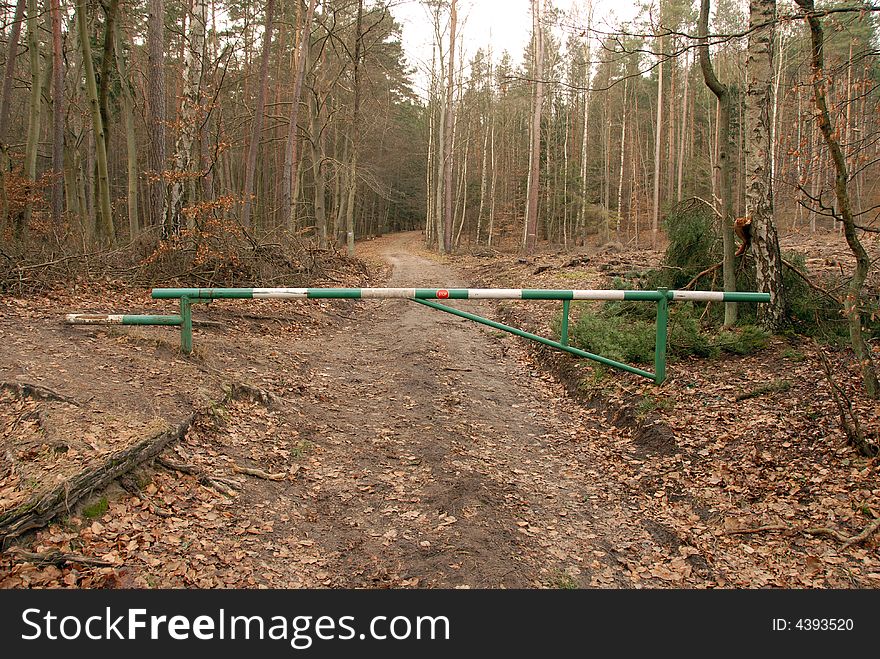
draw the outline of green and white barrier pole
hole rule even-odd
[[[167,325],[181,327],[181,349],[186,354],[191,354],[193,346],[192,323],[192,304],[219,299],[409,299],[426,306],[529,339],[572,354],[651,379],[658,385],[665,381],[669,312],[669,301],[766,303],[771,299],[767,293],[670,290],[629,290],[487,289],[403,288],[154,288],[151,295],[155,299],[178,299],[180,306],[180,315],[144,315],[68,314],[66,319],[69,324]],[[654,373],[569,346],[569,325],[571,300],[594,300],[653,301],[657,305]],[[433,300],[477,300],[484,299],[544,300],[561,300],[563,304],[559,342],[441,304]]]
[[[135,315],[101,314],[77,313],[79,314],[67,314],[64,321],[68,324],[79,325],[155,325],[174,326],[181,325],[182,320],[180,315]]]

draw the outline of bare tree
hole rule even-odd
[[[274,16],[275,0],[268,0],[266,4],[263,45],[261,57],[260,79],[252,124],[251,136],[245,168],[245,178],[243,194],[241,222],[246,227],[250,225],[250,220],[254,187],[254,178],[259,147],[261,141],[263,120],[264,116],[268,82],[269,61],[274,23]]]
[[[715,96],[718,104],[718,163],[720,183],[721,207],[721,228],[723,248],[723,278],[725,291],[736,291],[733,221],[734,217],[734,197],[731,170],[730,113],[731,95],[728,87],[720,82],[716,75],[710,58],[707,40],[710,0],[702,0],[698,22],[700,66],[705,83]],[[737,322],[737,303],[725,303],[724,325],[731,326]]]
[[[813,94],[819,128],[831,155],[835,171],[835,195],[837,202],[837,211],[835,215],[842,222],[845,238],[856,260],[856,267],[848,288],[844,310],[848,319],[851,344],[859,362],[866,393],[873,398],[880,396],[880,389],[870,347],[865,342],[862,332],[861,293],[870,265],[870,259],[857,234],[848,188],[849,176],[845,158],[838,139],[839,129],[832,124],[828,106],[826,89],[828,80],[824,65],[824,32],[820,18],[815,11],[814,0],[796,0],[797,4],[805,11],[811,37],[811,63]]]
[[[286,143],[282,185],[282,200],[281,204],[285,222],[288,227],[293,227],[295,220],[295,194],[296,188],[295,179],[297,175],[298,161],[298,122],[305,68],[309,57],[310,37],[313,18],[316,4],[316,0],[309,0],[307,14],[303,23],[295,72],[287,139]]]
[[[536,247],[537,238],[538,202],[540,182],[541,136],[541,120],[543,101],[543,66],[544,52],[543,29],[541,22],[541,13],[540,0],[532,0],[533,30],[534,58],[533,68],[534,86],[533,109],[531,125],[531,140],[529,154],[529,181],[527,201],[526,226],[524,246],[526,253],[532,253]]]
[[[752,242],[755,256],[758,289],[770,294],[770,303],[759,306],[759,322],[764,328],[774,331],[780,328],[784,319],[784,304],[782,282],[782,260],[774,221],[772,189],[772,131],[770,114],[772,105],[773,41],[776,6],[775,0],[750,0],[750,31],[748,40],[747,85],[745,104],[746,125],[744,142],[746,166],[746,213],[751,221]]]
[[[60,0],[51,0],[50,7],[52,30],[52,54],[53,68],[52,85],[53,119],[53,140],[52,161],[53,177],[51,204],[53,223],[60,224],[63,210],[64,196],[64,112],[65,108],[64,87],[64,75],[62,57],[62,33]]]
[[[164,0],[150,0],[147,34],[148,48],[147,96],[149,113],[148,124],[150,166],[153,172],[150,193],[150,225],[162,227],[163,235],[167,235],[170,229],[165,221],[164,212],[166,193],[166,185],[164,177],[164,171],[166,167],[166,96],[164,50],[164,27],[165,5]]]

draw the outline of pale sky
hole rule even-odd
[[[486,51],[491,42],[494,59],[498,59],[503,51],[507,50],[514,63],[518,63],[531,37],[531,18],[530,0],[458,0],[458,32],[464,35],[465,63],[481,46]],[[427,77],[423,72],[429,70],[431,65],[433,30],[429,13],[418,0],[398,0],[392,4],[391,12],[402,26],[403,45],[410,64],[419,71],[416,76],[417,93],[424,96],[426,90],[417,88],[424,85]],[[632,17],[637,11],[636,3],[617,0],[594,0],[594,26],[605,26],[617,17]],[[567,11],[574,5],[584,5],[586,0],[549,0],[553,6]]]

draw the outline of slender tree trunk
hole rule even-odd
[[[541,24],[541,13],[540,0],[532,0],[534,57],[533,76],[535,80],[534,87],[533,113],[531,127],[530,164],[527,213],[526,218],[526,233],[524,245],[526,253],[531,253],[535,250],[537,242],[538,205],[540,185],[541,137],[541,121],[543,101],[543,63],[544,55],[543,28]]]
[[[314,209],[320,248],[327,248],[329,241],[329,234],[325,204],[326,189],[323,166],[324,158],[324,128],[323,109],[326,103],[326,98],[322,98],[316,89],[315,100],[315,106],[311,122],[311,139],[309,143],[311,148],[312,171],[314,183]]]
[[[495,117],[493,113],[491,122],[490,147],[491,174],[490,181],[490,202],[488,223],[487,230],[487,246],[491,248],[494,229],[495,215],[496,188],[497,178],[495,144]]]
[[[655,126],[654,161],[652,224],[652,248],[656,250],[658,246],[659,230],[660,198],[661,156],[663,128],[663,111],[664,103],[663,98],[664,88],[663,73],[664,69],[663,54],[663,39],[659,37],[661,56],[661,61],[658,67],[657,102]]]
[[[181,217],[183,209],[188,202],[194,201],[195,179],[198,175],[194,154],[194,147],[201,116],[201,85],[204,72],[205,40],[207,17],[206,0],[194,0],[190,17],[188,33],[189,39],[184,55],[183,88],[174,158],[175,175],[171,185],[166,220],[173,231],[179,231],[183,225]],[[186,217],[187,229],[195,229],[195,215],[190,213]]]
[[[64,116],[65,108],[64,85],[64,75],[62,59],[62,21],[60,5],[60,0],[51,0],[50,6],[52,30],[53,73],[52,77],[53,121],[53,145],[52,166],[54,178],[52,188],[52,221],[57,225],[61,223],[64,203]]]
[[[615,230],[617,240],[620,241],[620,235],[623,211],[622,203],[623,199],[623,187],[625,163],[625,153],[627,117],[627,106],[628,78],[624,78],[624,82],[621,123],[621,137],[620,150],[619,173],[617,201],[617,214]]]
[[[444,242],[445,252],[450,253],[454,251],[453,234],[454,215],[453,186],[454,142],[454,127],[455,115],[454,106],[455,50],[457,15],[457,0],[451,0],[450,13],[449,58],[446,85],[446,120],[445,134],[446,142],[444,152],[444,192],[445,196],[444,207]]]
[[[698,23],[700,64],[705,83],[718,100],[717,139],[720,196],[722,200],[721,217],[721,227],[723,247],[723,278],[725,291],[732,292],[736,290],[735,255],[735,241],[733,232],[734,210],[734,195],[731,168],[730,111],[731,99],[730,89],[718,80],[710,59],[707,41],[709,8],[709,0],[701,0],[701,8]],[[737,319],[737,308],[736,303],[727,302],[725,306],[724,326],[733,326]]]
[[[682,197],[683,177],[685,159],[688,117],[689,81],[689,72],[690,66],[688,53],[685,53],[684,60],[684,70],[683,75],[684,79],[681,115],[679,147],[678,152],[677,173],[676,202],[681,201]]]
[[[759,323],[768,330],[778,331],[784,319],[784,302],[782,286],[782,263],[774,219],[772,188],[771,154],[772,150],[770,114],[773,102],[772,91],[773,21],[775,17],[775,0],[750,0],[750,28],[747,64],[747,90],[745,102],[746,122],[745,150],[747,183],[746,187],[747,215],[751,220],[752,243],[756,261],[757,285],[760,290],[771,295],[770,303],[759,305]]]
[[[274,16],[275,0],[267,0],[265,15],[263,46],[261,57],[260,77],[256,105],[253,118],[251,136],[245,168],[245,178],[243,194],[241,222],[243,226],[249,227],[251,223],[252,198],[254,193],[254,177],[257,165],[257,158],[262,135],[262,130],[268,84],[269,62],[274,24]]]
[[[580,153],[580,201],[579,214],[577,226],[585,232],[588,203],[588,165],[589,143],[589,123],[591,103],[592,66],[591,59],[591,32],[593,12],[592,4],[590,4],[587,11],[587,18],[586,37],[583,49],[585,65],[585,72],[583,106],[583,126]]]
[[[353,256],[355,251],[355,231],[354,218],[358,173],[359,129],[360,113],[360,64],[363,36],[363,0],[358,0],[354,51],[353,56],[353,72],[354,98],[352,110],[351,143],[351,158],[349,170],[348,191],[348,198],[346,212],[346,236],[347,252],[349,256]]]
[[[119,75],[123,102],[122,111],[126,137],[127,161],[127,202],[130,238],[136,237],[140,231],[139,216],[139,170],[137,150],[137,141],[134,112],[135,102],[128,66],[122,53],[123,37],[117,22],[114,37],[117,43],[115,50],[116,58],[116,64]]]
[[[826,98],[827,79],[824,67],[824,32],[820,19],[815,13],[813,0],[795,0],[806,13],[811,36],[811,66],[813,90],[819,128],[830,152],[835,171],[835,193],[839,214],[847,242],[856,260],[856,267],[848,288],[844,310],[848,318],[851,344],[861,369],[863,385],[867,394],[874,399],[880,397],[880,389],[870,347],[865,342],[862,330],[861,294],[871,263],[870,258],[860,241],[857,234],[848,189],[849,176],[845,156],[836,137],[839,133],[838,129],[832,124]]]
[[[30,85],[31,83],[28,128],[25,155],[24,171],[28,181],[35,185],[36,179],[36,170],[41,121],[41,74],[40,47],[38,35],[38,23],[39,13],[36,0],[28,0],[27,9],[27,38],[30,66]],[[23,225],[27,226],[30,220],[32,205],[28,201],[25,210]]]
[[[99,77],[99,101],[103,126],[106,135],[110,135],[110,125],[111,115],[109,105],[109,90],[111,86],[111,73],[112,67],[115,63],[115,42],[116,24],[120,0],[102,0],[101,4],[104,14],[103,50],[101,58],[101,65]]]
[[[0,97],[0,143],[5,144],[10,109],[12,87],[14,80],[14,70],[19,48],[19,43],[25,9],[27,0],[17,0],[14,16],[7,43],[7,49],[2,90],[2,97]]]
[[[288,228],[292,229],[296,223],[295,210],[297,185],[296,181],[299,166],[298,159],[298,122],[305,68],[309,57],[311,28],[316,4],[316,0],[309,0],[309,4],[299,40],[299,45],[293,89],[286,145],[282,184],[282,211],[285,216],[285,222]],[[362,13],[362,0],[359,0],[358,22]]]
[[[97,190],[96,239],[109,244],[114,240],[114,227],[110,200],[109,177],[105,135],[102,119],[94,66],[91,51],[85,6],[87,0],[77,0],[76,17],[82,54],[88,100],[91,113],[97,171]]]
[[[164,25],[165,5],[164,0],[150,0],[147,35],[148,47],[148,74],[147,78],[148,96],[148,109],[149,161],[152,172],[150,190],[150,226],[162,226],[163,237],[170,233],[170,227],[165,223],[164,212],[166,201],[166,185],[164,175],[166,167],[166,96],[164,50]]]

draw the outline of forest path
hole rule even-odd
[[[334,557],[323,569],[339,587],[402,581],[422,586],[525,587],[562,583],[587,585],[591,550],[601,546],[583,461],[591,421],[564,399],[562,388],[530,369],[508,350],[515,340],[405,300],[372,301],[368,315],[329,336],[296,344],[315,376],[311,380],[324,402],[309,411],[310,420],[322,429],[320,466],[309,475],[316,479],[305,495],[310,535],[325,555]],[[369,257],[382,258],[393,266],[388,287],[462,287],[467,285],[451,267],[420,255],[420,234],[395,234],[363,245]],[[491,302],[449,303],[483,313],[491,313]]]
[[[657,526],[646,525],[641,507],[616,470],[631,441],[596,412],[567,397],[565,388],[535,364],[523,340],[400,299],[349,301],[219,301],[198,307],[195,315],[221,322],[219,327],[195,328],[195,353],[187,359],[178,352],[179,331],[166,328],[68,328],[57,321],[63,308],[45,307],[23,324],[17,313],[2,320],[1,373],[5,379],[37,381],[84,401],[80,408],[56,402],[19,401],[12,411],[38,420],[7,440],[16,462],[7,480],[14,486],[32,467],[33,481],[64,478],[146,428],[179,421],[194,408],[206,410],[181,441],[165,450],[165,462],[144,467],[97,497],[108,499],[109,508],[90,514],[80,507],[32,538],[32,549],[52,547],[105,557],[114,567],[76,572],[16,567],[4,582],[7,586],[64,584],[89,588],[105,583],[141,587],[622,587],[635,585],[633,567],[642,561],[640,580],[648,581],[647,567],[677,555],[680,539],[663,532],[656,547]],[[359,243],[360,256],[392,266],[387,286],[454,287],[467,285],[453,267],[423,250],[419,233],[404,233]],[[493,301],[450,301],[491,317],[499,309]],[[242,468],[259,469],[273,481],[243,472]],[[117,311],[96,300],[94,311]]]

